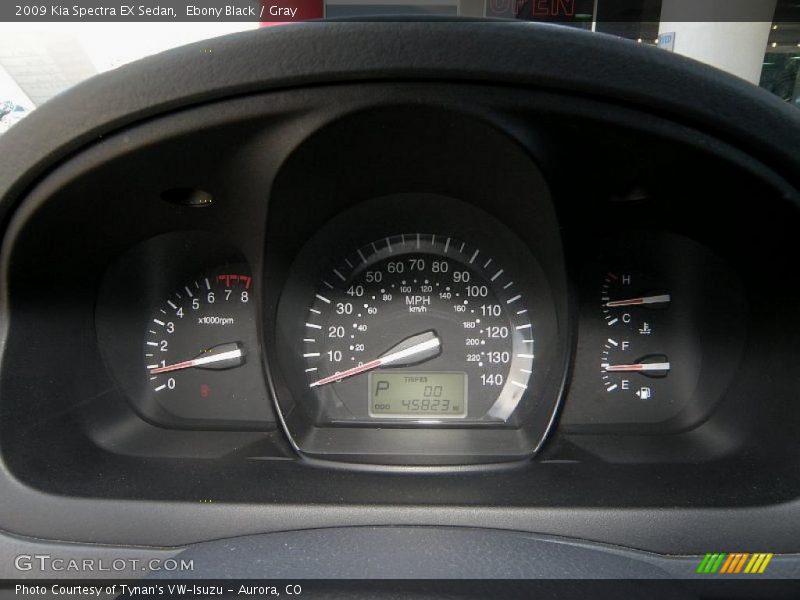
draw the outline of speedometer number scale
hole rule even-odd
[[[525,299],[513,279],[493,257],[464,242],[432,234],[404,234],[369,243],[335,265],[319,283],[304,324],[303,356],[308,388],[318,399],[322,420],[402,420],[406,422],[505,421],[516,408],[529,384],[534,356],[534,333]]]

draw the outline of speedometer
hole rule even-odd
[[[302,243],[287,237],[267,249],[274,276],[265,280],[266,297],[265,310],[268,368],[282,423],[295,447],[309,458],[400,465],[438,465],[504,461],[532,455],[553,422],[567,359],[566,330],[558,324],[567,315],[562,256],[558,240],[546,232],[547,209],[538,210],[533,221],[525,211],[515,213],[515,230],[467,202],[430,194],[400,194],[365,201],[336,216]]]
[[[524,292],[504,264],[487,250],[450,236],[427,233],[408,233],[378,239],[336,261],[317,286],[306,315],[302,343],[306,384],[327,421],[398,421],[426,424],[447,420],[489,422],[506,421],[518,405],[534,372],[535,333]]]

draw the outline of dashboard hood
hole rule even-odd
[[[523,86],[586,95],[648,107],[689,125],[701,124],[705,130],[748,148],[768,162],[784,166],[784,176],[790,179],[800,171],[800,115],[791,107],[749,83],[695,61],[618,38],[555,25],[485,21],[381,22],[313,22],[266,28],[193,44],[150,57],[92,78],[48,102],[0,138],[0,219],[4,220],[13,200],[56,162],[118,129],[172,110],[238,95],[312,85],[395,80],[429,80]]]

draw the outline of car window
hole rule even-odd
[[[266,0],[249,2],[262,12],[256,17],[230,16],[199,7],[179,9],[173,20],[121,22],[121,15],[102,17],[91,22],[63,16],[39,15],[34,5],[28,6],[29,15],[8,13],[0,24],[0,134],[49,99],[89,77],[170,48],[230,33],[310,18],[427,17],[484,17],[546,22],[608,34],[696,58],[734,74],[764,88],[790,104],[800,107],[800,4],[787,0],[749,3],[760,7],[756,12],[742,16],[714,4],[714,10],[703,15],[708,21],[689,21],[692,15],[679,12],[680,0],[416,0],[302,0],[293,13],[285,14]]]

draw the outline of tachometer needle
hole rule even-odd
[[[395,345],[380,357],[356,367],[328,376],[311,383],[309,387],[315,387],[339,381],[348,378],[382,367],[395,366],[406,366],[419,363],[438,356],[441,352],[441,341],[436,332],[431,330],[407,338]]]
[[[661,295],[656,295],[612,301],[606,302],[605,307],[618,307],[655,304],[665,304],[671,302],[671,294],[663,294]]]
[[[615,365],[605,364],[600,366],[607,372],[642,372],[665,371],[669,371],[671,367],[669,362],[655,362],[653,363],[639,363]]]
[[[245,352],[241,344],[236,342],[217,345],[202,352],[193,359],[159,367],[150,369],[150,374],[156,374],[192,368],[212,369],[219,370],[226,369],[238,366],[244,363]]]

